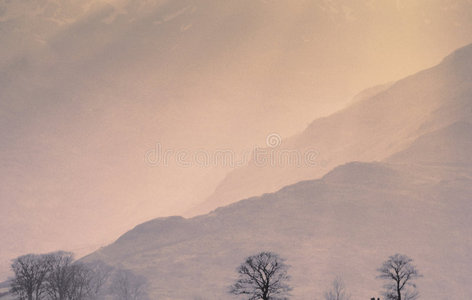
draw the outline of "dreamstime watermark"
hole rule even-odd
[[[158,143],[152,148],[145,152],[145,163],[150,166],[155,167],[164,167],[172,165],[185,168],[194,167],[201,167],[205,168],[210,167],[225,167],[235,168],[249,164],[252,164],[257,167],[310,167],[323,166],[327,163],[320,159],[320,152],[315,149],[306,149],[302,150],[294,149],[290,149],[282,147],[282,139],[280,135],[276,133],[271,133],[266,138],[266,147],[253,147],[252,149],[244,151],[235,151],[231,149],[222,149],[210,150],[202,149],[194,150],[165,148],[162,144]]]
[[[266,138],[266,145],[271,148],[276,148],[281,145],[282,141],[282,139],[280,135],[276,133],[270,133]]]

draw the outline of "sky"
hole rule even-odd
[[[312,121],[345,107],[358,92],[376,85],[391,82],[437,64],[450,52],[472,41],[472,1],[468,0],[354,0],[299,0],[295,1],[255,0],[202,1],[180,0],[69,0],[0,1],[0,161],[0,243],[5,246],[0,256],[0,270],[8,269],[8,260],[20,254],[65,249],[83,255],[114,240],[122,233],[139,223],[154,217],[181,214],[206,199],[232,167],[215,163],[203,164],[198,160],[222,149],[241,159],[256,146],[265,145],[267,136],[274,133],[283,138],[299,133]],[[158,163],[159,151],[170,153],[167,163]]]

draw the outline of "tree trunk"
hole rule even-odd
[[[267,294],[269,293],[267,291],[263,291],[262,300],[269,300],[269,298]]]
[[[401,279],[398,273],[398,271],[396,271],[397,278],[395,279],[396,283],[397,300],[401,300],[402,296],[401,298],[401,289],[400,287]]]

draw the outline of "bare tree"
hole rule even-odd
[[[121,269],[116,271],[112,279],[111,288],[111,293],[119,300],[138,300],[147,299],[146,286],[146,279],[142,276],[138,276],[131,271]]]
[[[94,269],[87,264],[74,260],[73,254],[68,252],[56,252],[47,255],[47,260],[49,267],[49,273],[46,279],[46,288],[49,298],[53,300],[75,300],[92,299],[96,296],[95,292],[99,288],[96,281]]]
[[[336,277],[333,281],[330,289],[326,291],[324,296],[325,300],[350,300],[351,296],[347,293],[347,290],[344,282],[341,277]]]
[[[45,262],[45,256],[43,255],[28,254],[17,258],[12,262],[11,268],[15,275],[11,282],[11,293],[22,299],[34,300],[32,299],[40,300],[44,291],[44,284],[49,271],[48,265]]]
[[[102,294],[103,288],[107,283],[113,269],[112,267],[108,265],[101,261],[95,261],[90,263],[85,264],[85,267],[89,270],[88,274],[87,283],[87,299],[97,299]]]
[[[10,283],[12,294],[16,295],[19,299],[38,300],[42,299],[55,300],[92,300],[97,299],[111,272],[111,267],[101,262],[87,263],[83,263],[79,261],[74,261],[73,254],[68,252],[55,252],[53,253],[39,255],[31,254],[19,257],[14,260],[11,266],[15,276]]]
[[[387,282],[384,286],[384,295],[387,300],[413,300],[418,298],[418,294],[414,280],[422,276],[417,269],[412,263],[413,260],[405,255],[396,254],[388,258],[378,270],[380,274],[378,278],[386,280]]]
[[[79,272],[78,267],[73,267],[74,258],[72,253],[59,251],[61,252],[58,252],[47,254],[47,261],[50,271],[49,275],[47,276],[46,287],[49,298],[53,300],[66,300],[75,297],[71,295],[72,291],[71,292],[72,287],[78,285],[73,281],[78,279],[77,272]]]
[[[74,300],[91,299],[90,295],[90,291],[91,281],[93,277],[92,270],[90,269],[84,264],[80,262],[75,262],[66,268],[65,272],[68,272],[70,280],[66,288],[67,292],[67,300]]]
[[[277,254],[269,252],[261,252],[261,253],[247,258],[244,263],[239,266],[237,270],[239,277],[233,286],[231,286],[230,293],[236,295],[248,295],[250,300],[256,300],[260,299],[264,300],[281,299],[288,296],[288,294],[291,289],[287,282],[290,279],[287,273],[288,267],[284,262]]]

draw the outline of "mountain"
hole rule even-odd
[[[415,161],[418,145],[431,149],[439,144],[447,154],[451,149],[462,154],[472,150],[469,139],[472,124],[458,123],[420,137],[399,155],[392,158],[396,162],[349,163],[336,168],[318,180],[300,182],[273,193],[247,199],[216,210],[209,214],[188,219],[177,217],[156,219],[140,225],[123,235],[114,243],[88,256],[87,260],[101,259],[109,263],[131,269],[149,278],[151,298],[164,299],[228,299],[227,288],[236,277],[235,269],[245,257],[262,250],[275,251],[287,259],[292,277],[293,299],[308,299],[319,298],[335,276],[343,276],[354,299],[367,299],[379,294],[382,284],[376,277],[376,270],[389,255],[399,252],[412,257],[424,277],[417,282],[423,299],[468,299],[472,289],[468,283],[472,271],[469,267],[472,262],[472,222],[469,216],[472,211],[472,165],[463,163],[463,158],[450,156],[444,165],[439,161]]]
[[[20,1],[0,0],[0,166],[0,244],[0,278],[7,278],[10,259],[29,252],[44,252],[60,249],[73,251],[80,256],[109,243],[133,226],[156,216],[180,214],[209,196],[231,167],[219,166],[200,167],[191,154],[227,149],[239,154],[264,142],[268,133],[274,132],[285,138],[300,131],[313,120],[342,108],[349,98],[365,87],[395,80],[434,64],[451,51],[470,42],[472,23],[469,13],[472,4],[469,0],[359,1],[332,0],[282,1],[254,0],[24,0]],[[144,158],[161,145],[164,151],[188,153],[190,167],[182,167],[174,156],[167,165],[156,165]],[[248,183],[248,196],[277,189],[288,183],[313,176],[291,176],[291,180],[282,179],[266,190],[262,181],[260,190]],[[235,193],[231,201],[239,199],[242,195]],[[237,191],[246,185],[233,184]],[[329,163],[324,172],[328,171],[335,163]]]
[[[457,122],[448,127],[421,137],[414,142],[408,149],[395,154],[387,160],[390,162],[413,163],[427,164],[431,165],[439,163],[445,165],[472,165],[472,158],[470,154],[472,150],[472,126],[466,122]]]
[[[472,80],[472,44],[456,51],[442,61],[439,65],[398,81],[390,86],[371,89],[364,93],[366,95],[347,108],[330,116],[316,120],[301,134],[283,141],[277,149],[268,149],[266,153],[283,153],[290,150],[302,155],[315,150],[315,163],[287,164],[281,166],[277,164],[258,164],[254,160],[247,166],[238,169],[227,175],[208,199],[193,210],[190,214],[203,213],[246,197],[274,191],[285,185],[303,180],[319,178],[335,166],[352,161],[366,161],[383,160],[411,145],[418,137],[460,121],[470,121],[472,117]],[[435,155],[435,149],[430,149],[429,154]]]
[[[390,254],[403,253],[413,258],[424,277],[417,282],[422,299],[469,299],[472,289],[468,283],[472,270],[468,267],[472,261],[472,222],[469,216],[472,212],[472,162],[468,153],[472,153],[471,92],[472,45],[460,49],[444,59],[441,64],[399,81],[331,116],[314,121],[301,135],[284,141],[274,150],[295,149],[301,151],[317,145],[319,166],[327,169],[334,165],[329,171],[318,168],[270,168],[253,165],[239,170],[227,177],[241,179],[232,192],[241,193],[263,188],[271,182],[273,188],[290,180],[297,180],[308,175],[325,174],[318,179],[301,181],[273,192],[245,199],[192,218],[174,217],[155,219],[137,226],[120,237],[116,242],[89,255],[86,260],[99,259],[134,271],[149,278],[150,297],[164,299],[226,299],[228,287],[236,277],[235,268],[247,256],[263,250],[275,251],[287,259],[292,277],[293,299],[319,298],[335,276],[342,275],[355,299],[368,299],[379,294],[383,284],[376,277],[376,270]]]
[[[0,282],[0,298],[3,300],[4,298],[5,300],[10,298],[7,298],[9,293],[9,286],[8,282]]]

